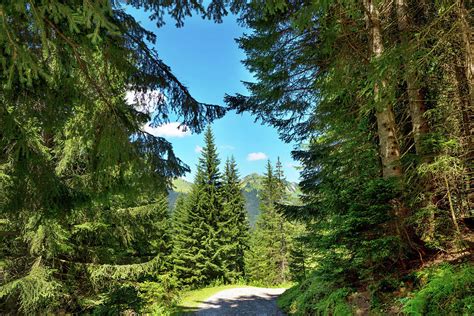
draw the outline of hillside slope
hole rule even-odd
[[[178,178],[173,180],[173,190],[170,190],[168,196],[168,204],[170,209],[172,210],[176,202],[176,200],[179,194],[186,194],[190,192],[192,187],[192,183],[189,182],[184,179],[180,178]]]
[[[246,203],[246,208],[251,226],[254,226],[256,219],[260,213],[259,208],[259,193],[262,187],[263,176],[255,173],[253,173],[244,177],[241,182],[242,190]],[[170,208],[172,209],[179,194],[185,194],[189,193],[192,187],[192,184],[184,179],[178,178],[173,181],[174,190],[169,191],[168,199]],[[298,196],[301,192],[297,184],[293,182],[286,181],[286,188],[288,195],[288,199],[290,203],[297,203],[298,199]]]

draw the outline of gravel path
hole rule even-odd
[[[251,316],[286,316],[283,312],[279,310],[276,304],[276,298],[287,289],[263,288],[249,287],[251,288],[235,288],[222,291],[210,297],[199,306],[199,310],[194,314],[197,316],[238,316],[242,315]]]

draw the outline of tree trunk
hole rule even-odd
[[[464,188],[467,205],[467,210],[471,210],[474,209],[474,147],[473,143],[474,123],[474,110],[470,105],[468,94],[468,91],[466,73],[463,67],[455,67],[455,73],[454,80],[456,96],[459,101],[460,107],[459,111],[462,113],[462,137],[463,141],[462,144],[464,149],[463,160],[466,171],[464,175],[464,180],[465,184]]]
[[[460,96],[463,108],[462,107],[463,119],[463,126],[466,150],[465,151],[465,164],[467,169],[466,180],[466,189],[468,203],[468,207],[470,210],[474,202],[474,143],[473,141],[474,127],[474,50],[472,36],[472,29],[469,20],[469,12],[466,8],[464,0],[457,0],[457,14],[460,26],[460,31],[464,48],[463,51],[464,77],[458,71],[457,77]],[[463,82],[467,89],[463,89]]]
[[[404,54],[405,78],[407,86],[407,91],[409,107],[409,112],[412,125],[412,132],[416,153],[420,157],[422,162],[429,162],[431,159],[423,149],[422,142],[423,136],[429,132],[428,124],[424,116],[426,109],[425,101],[417,78],[418,74],[416,68],[410,66],[415,64],[411,59],[411,54]],[[411,32],[413,32],[412,21],[409,15],[407,0],[396,0],[396,11],[397,23],[400,34],[400,39],[402,47],[411,52],[410,47]],[[433,197],[434,185],[431,175],[421,179],[426,196],[420,204],[421,207],[426,207],[429,202],[429,197]],[[434,240],[436,225],[435,211],[431,210],[427,220],[428,226],[425,240]],[[428,6],[424,1],[421,5],[426,15]]]
[[[405,76],[407,85],[410,117],[412,122],[412,132],[416,151],[418,155],[422,154],[421,137],[428,132],[428,126],[424,116],[426,109],[424,99],[419,85],[417,81],[417,75],[416,70],[410,68],[410,58],[405,58],[404,62],[405,66]],[[407,47],[409,43],[409,34],[411,30],[410,25],[410,21],[408,11],[407,0],[396,0],[396,11],[398,28],[400,32],[401,45]]]
[[[472,30],[470,26],[469,20],[469,13],[464,4],[464,0],[458,0],[458,4],[457,11],[460,24],[461,31],[464,47],[465,69],[469,87],[469,97],[470,107],[474,106],[474,58],[473,53],[474,50],[472,42]]]
[[[394,112],[389,100],[384,97],[387,84],[385,80],[381,80],[381,83],[374,84],[374,94],[376,102],[376,117],[379,141],[379,149],[382,165],[382,174],[384,179],[393,178],[401,178],[402,172],[400,157],[400,150],[397,138],[397,129]],[[371,58],[376,59],[380,58],[384,51],[381,28],[381,24],[379,12],[375,4],[376,0],[363,0],[366,17],[367,27],[369,33]],[[394,233],[398,235],[401,241],[399,249],[399,257],[403,266],[406,267],[403,258],[405,250],[403,245],[409,245],[414,248],[409,235],[406,229],[405,222],[407,215],[407,210],[404,206],[401,200],[396,198],[391,201],[393,205],[394,217],[393,225]]]
[[[379,139],[379,149],[382,163],[383,178],[398,177],[402,176],[402,171],[400,161],[400,150],[396,135],[396,126],[394,113],[390,102],[384,101],[382,97],[386,82],[382,81],[381,84],[375,83],[374,92],[376,100],[381,100],[382,104],[377,106],[376,113],[377,126]],[[367,24],[371,42],[370,47],[372,58],[379,58],[383,53],[384,48],[383,46],[379,12],[372,0],[364,0],[364,5],[366,14]]]

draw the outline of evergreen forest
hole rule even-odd
[[[17,0],[0,2],[0,315],[182,315],[195,313],[183,303],[190,294],[211,288],[281,289],[283,293],[271,301],[280,315],[474,315],[474,0],[181,0],[169,1],[147,0]],[[245,32],[234,41],[245,57],[241,62],[254,78],[244,82],[247,94],[228,92],[219,104],[198,99],[160,56],[159,37],[142,24],[135,12],[142,12],[158,29],[170,24],[184,28],[188,19],[197,16],[206,23],[227,23],[226,16],[234,15]],[[213,125],[230,113],[252,116],[256,123],[275,130],[282,141],[293,145],[291,155],[299,165],[299,184],[288,181],[284,162],[277,155],[268,158],[259,175],[241,174],[245,166],[232,155],[224,155]],[[201,136],[197,166],[188,166],[188,157],[178,156],[169,138],[154,135],[145,126],[160,127],[177,119],[183,132]],[[235,311],[231,314],[222,309],[221,315],[256,315]],[[193,170],[192,185],[182,179]],[[236,299],[236,308],[251,303]]]

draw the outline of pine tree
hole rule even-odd
[[[278,236],[279,244],[279,252],[278,263],[281,276],[283,282],[286,281],[288,268],[289,245],[289,229],[288,225],[282,216],[278,212],[279,218],[279,238]],[[276,202],[274,206],[276,210],[277,206],[276,203],[283,202],[285,195],[286,186],[285,183],[285,179],[282,165],[279,156],[275,167],[275,178],[277,186],[277,191]]]
[[[339,293],[345,300],[348,287],[373,286],[375,282],[362,280],[379,280],[387,277],[387,266],[394,267],[394,279],[399,278],[398,272],[405,269],[407,260],[423,261],[436,249],[446,251],[458,248],[463,229],[460,217],[472,217],[472,199],[472,95],[472,42],[468,35],[473,20],[467,17],[472,10],[472,2],[464,1],[363,1],[294,1],[251,1],[242,14],[240,21],[253,30],[238,40],[247,57],[243,62],[258,80],[246,83],[250,95],[226,96],[227,103],[239,112],[248,111],[264,122],[278,129],[283,140],[297,142],[300,147],[292,154],[302,165],[300,186],[303,192],[303,206],[287,206],[283,208],[285,217],[305,222],[309,233],[303,240],[313,259],[310,277],[297,290],[305,293],[289,300],[297,313],[306,314],[338,313],[332,308],[311,303],[317,301],[332,301]]]
[[[175,268],[182,283],[187,285],[198,286],[209,284],[212,280],[224,278],[222,263],[224,255],[220,233],[221,225],[222,200],[220,192],[221,188],[221,178],[219,170],[219,160],[210,126],[205,133],[205,142],[199,162],[194,184],[183,211],[179,218],[183,218],[183,223],[179,223],[183,228],[176,234],[183,235],[179,239],[185,241],[175,250]]]
[[[306,251],[304,243],[298,240],[294,240],[292,249],[290,250],[289,263],[289,271],[292,281],[302,282],[305,278],[307,274],[307,270],[306,263],[307,260],[306,255],[307,251]]]
[[[260,208],[261,212],[257,220],[255,228],[251,235],[250,244],[250,248],[246,255],[246,265],[247,273],[250,279],[264,283],[271,284],[278,284],[287,281],[289,272],[288,268],[289,252],[288,242],[290,238],[290,229],[289,225],[277,211],[277,203],[281,202],[284,197],[283,173],[280,162],[278,169],[274,170],[270,162],[268,160],[260,197]]]
[[[225,268],[225,280],[230,281],[235,280],[245,274],[244,252],[248,249],[249,228],[249,224],[245,207],[245,201],[241,190],[239,177],[235,160],[232,156],[229,160],[228,158],[225,165],[225,172],[223,176],[222,193],[223,208],[221,213],[220,224],[220,240],[222,241],[224,249],[223,254],[222,261]]]
[[[191,130],[199,132],[209,122],[224,115],[224,107],[198,102],[148,44],[156,41],[154,34],[144,29],[119,1],[19,1],[3,2],[0,8],[0,146],[0,215],[2,242],[0,248],[1,273],[0,306],[1,311],[34,314],[87,311],[114,305],[109,312],[117,314],[131,302],[137,302],[137,281],[164,273],[168,240],[160,221],[164,220],[161,198],[172,178],[183,175],[189,168],[175,155],[170,142],[145,132],[143,126],[151,121],[157,125],[168,123],[171,111]],[[225,2],[215,0],[207,7],[197,3],[168,3],[149,1],[129,1],[128,5],[149,10],[152,19],[162,26],[164,12],[169,11],[179,25],[194,11],[218,21],[227,13]]]
[[[197,263],[194,256],[199,252],[201,247],[200,240],[194,238],[194,227],[196,224],[198,219],[191,212],[191,204],[197,201],[196,195],[197,193],[194,189],[186,199],[181,195],[177,201],[173,215],[173,250],[172,255],[173,269],[173,273],[178,277],[180,284],[185,285],[201,284],[204,276],[200,271],[197,270]]]

